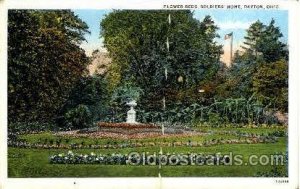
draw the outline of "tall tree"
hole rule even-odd
[[[107,105],[109,101],[107,87],[107,83],[103,76],[94,74],[95,75],[80,78],[74,85],[74,86],[71,91],[68,99],[64,106],[61,110],[61,115],[63,115],[68,111],[72,109],[74,109],[80,105],[85,105],[91,112],[92,120],[96,120],[103,119],[103,116],[107,108]]]
[[[286,59],[288,58],[287,47],[284,43],[280,41],[280,40],[283,36],[279,29],[280,28],[275,26],[275,21],[273,18],[269,24],[270,25],[265,25],[261,22],[259,20],[252,24],[251,25],[247,31],[247,36],[245,36],[245,40],[243,48],[244,48],[246,52],[245,53],[249,55],[250,54],[256,57],[261,56],[263,57],[264,61],[269,62],[274,62],[279,60],[283,58]]]
[[[73,85],[82,75],[86,73],[86,67],[88,63],[88,59],[83,51],[79,46],[84,39],[84,34],[89,31],[87,25],[72,12],[68,10],[52,11],[14,10],[9,10],[8,15],[8,113],[9,121],[51,121],[56,115],[67,99],[69,92]]]
[[[104,38],[104,43],[109,52],[112,59],[112,64],[107,77],[112,80],[115,86],[122,85],[122,82],[130,83],[143,89],[145,95],[141,99],[147,101],[149,105],[160,106],[163,95],[168,95],[167,103],[174,100],[178,100],[182,101],[193,98],[184,98],[190,93],[196,94],[201,82],[209,79],[216,73],[221,50],[221,46],[217,45],[214,40],[217,36],[216,31],[218,29],[211,18],[207,17],[201,22],[195,19],[192,12],[188,11],[115,11],[107,15],[101,23],[101,34]]]
[[[253,74],[253,85],[252,90],[256,95],[259,101],[266,105],[271,104],[275,108],[285,112],[289,111],[288,110],[288,62],[283,59],[272,63],[264,64],[260,64],[257,72]]]
[[[253,95],[259,101],[265,105],[269,105],[271,103],[273,108],[274,107],[287,112],[287,92],[288,86],[287,82],[288,76],[288,52],[287,45],[281,41],[282,35],[280,28],[275,26],[275,20],[272,19],[268,25],[263,24],[259,20],[252,24],[250,26],[245,37],[245,41],[243,46],[244,50],[243,52],[236,52],[234,58],[234,63],[227,74],[226,78],[226,82],[218,87],[218,95],[224,97],[249,97]],[[223,92],[230,89],[230,93]]]

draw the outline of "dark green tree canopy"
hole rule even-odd
[[[227,73],[226,80],[222,85],[218,86],[218,94],[224,98],[233,97],[244,97],[248,98],[254,94],[254,96],[258,101],[266,106],[270,104],[275,108],[285,111],[287,111],[287,97],[288,85],[287,81],[288,77],[288,52],[287,45],[280,40],[283,36],[279,28],[275,26],[275,20],[272,19],[268,25],[263,24],[259,20],[250,25],[246,35],[244,45],[242,46],[244,50],[243,52],[236,52],[234,58],[234,63]],[[229,93],[223,91],[225,90],[232,91]]]
[[[252,55],[256,57],[260,56],[267,62],[274,62],[279,60],[283,58],[287,60],[288,56],[287,45],[285,44],[281,41],[280,40],[283,36],[279,29],[280,28],[275,26],[275,21],[273,18],[268,25],[265,25],[261,22],[259,20],[252,24],[247,31],[247,36],[245,36],[245,39],[244,46],[242,46],[245,50],[245,54]]]
[[[113,89],[124,82],[131,82],[133,86],[137,86],[143,89],[145,95],[142,99],[146,99],[150,97],[159,104],[163,94],[168,94],[170,100],[184,97],[189,92],[195,93],[199,87],[201,82],[205,80],[211,79],[218,69],[219,59],[221,52],[221,46],[216,44],[215,39],[218,35],[216,34],[217,28],[212,19],[208,16],[201,22],[195,19],[191,11],[130,11],[128,10],[122,11],[117,10],[107,15],[101,23],[101,35],[104,39],[104,45],[108,50],[113,61],[107,76],[111,83]],[[169,14],[171,19],[169,21]]]
[[[8,112],[10,121],[29,121],[52,120],[64,103],[72,86],[82,75],[86,73],[86,67],[89,61],[84,52],[78,45],[84,40],[84,34],[88,32],[88,28],[86,24],[76,16],[70,10],[55,11],[13,10],[9,10],[8,15]]]

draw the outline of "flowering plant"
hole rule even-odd
[[[153,124],[142,124],[140,123],[136,124],[120,123],[113,123],[103,122],[99,122],[98,124],[99,128],[106,128],[104,127],[113,128],[124,128],[128,129],[145,128],[160,128],[160,127]]]

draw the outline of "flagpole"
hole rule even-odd
[[[163,101],[162,99],[163,105],[163,110],[165,110],[166,106],[166,102],[165,91],[163,95]],[[169,53],[169,46],[170,48],[169,43],[169,38],[167,33],[166,45],[167,49],[167,53]],[[166,66],[164,71],[165,73],[165,82],[167,82],[168,72],[167,68]],[[171,21],[171,14],[169,14],[168,17],[168,26],[169,24],[168,30],[168,32],[170,27]]]
[[[233,31],[232,34],[230,38],[231,38],[230,45],[230,67],[232,65],[233,61]]]
[[[165,116],[166,102],[165,88],[164,88],[163,91],[163,97],[162,101],[164,114]],[[166,66],[164,69],[165,79],[164,86],[165,87],[166,87],[166,83],[168,78],[168,71]],[[167,35],[166,44],[167,50],[167,54],[169,54],[169,41],[168,32]],[[171,22],[171,14],[169,14],[168,17],[168,24],[169,26],[167,31],[169,31],[170,26]],[[164,129],[165,131],[164,124],[164,123],[162,123],[162,135],[164,135]]]

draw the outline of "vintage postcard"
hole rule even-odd
[[[63,1],[59,3],[42,1],[5,1],[1,2],[2,16],[1,57],[4,63],[1,67],[1,91],[3,106],[1,112],[1,187],[6,188],[41,186],[47,188],[200,188],[267,188],[299,188],[298,149],[299,93],[297,70],[299,70],[299,23],[295,22],[299,14],[299,3],[295,1],[230,1],[226,2],[170,1],[127,1],[106,2]]]

